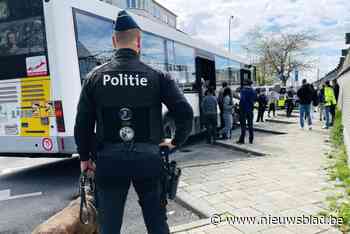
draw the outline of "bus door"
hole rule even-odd
[[[246,69],[241,69],[240,72],[240,82],[242,87],[243,85],[243,81],[246,80],[251,80],[252,82],[252,78],[251,71]]]
[[[210,87],[214,89],[215,91],[216,87],[216,79],[215,66],[215,62],[201,57],[197,57],[196,60],[196,81],[197,85],[201,91],[202,96],[203,96],[206,90]]]
[[[213,88],[215,91],[216,87],[216,81],[215,62],[211,60],[210,60],[200,57],[196,57],[196,82],[197,86],[199,89],[199,107],[205,94],[205,91],[209,88]],[[200,125],[203,129],[203,125],[202,110],[200,110]]]

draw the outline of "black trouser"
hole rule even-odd
[[[266,110],[266,107],[262,106],[259,106],[258,109],[258,113],[257,122],[264,122],[264,114]]]
[[[160,193],[161,195],[160,178],[134,178],[120,177],[120,178],[104,183],[97,183],[98,213],[98,218],[100,229],[100,234],[119,234],[123,219],[124,208],[129,188],[132,183],[139,197],[139,203],[141,207],[145,223],[149,234],[170,234],[167,222],[165,206],[161,206]]]
[[[205,115],[204,115],[206,130],[207,128],[207,142],[209,143],[213,143],[211,142],[215,141],[217,132],[217,114],[207,114]]]
[[[240,117],[241,135],[239,141],[243,143],[244,143],[245,139],[246,131],[247,124],[248,124],[249,136],[249,141],[252,143],[254,139],[253,119],[254,117],[253,111],[247,112],[240,111]]]
[[[270,103],[268,113],[269,118],[270,116],[271,110],[273,112],[273,116],[275,116],[276,111],[276,107],[275,103]]]
[[[287,117],[291,117],[293,111],[294,105],[292,100],[287,100],[286,103],[286,111]]]
[[[330,111],[332,118],[330,125],[333,126],[336,114],[336,105],[331,105],[330,110]]]
[[[100,234],[120,234],[126,198],[131,184],[132,183],[138,195],[139,201],[142,211],[145,223],[149,234],[169,234],[169,228],[167,222],[165,202],[161,202],[161,181],[159,148],[157,145],[141,144],[136,143],[133,147],[120,144],[105,144],[103,149],[98,152],[96,174],[97,198],[97,203]]]

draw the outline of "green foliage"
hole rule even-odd
[[[327,197],[329,209],[328,215],[330,215],[343,218],[343,224],[339,227],[341,231],[346,233],[350,231],[350,169],[348,163],[348,159],[345,145],[344,144],[342,118],[341,112],[337,111],[335,120],[334,125],[331,132],[331,139],[333,146],[335,150],[330,154],[328,158],[334,160],[334,164],[329,167],[328,168],[331,181],[332,179],[337,181],[336,187],[342,187],[345,193],[340,196],[338,194],[331,197]]]
[[[332,128],[331,135],[332,142],[336,148],[337,147],[343,145],[344,143],[343,138],[344,140],[343,132],[342,117],[342,113],[339,111],[337,111],[336,116],[334,123],[334,127]]]

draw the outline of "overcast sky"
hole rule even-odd
[[[236,16],[231,29],[232,45],[233,52],[245,55],[240,46],[245,39],[246,33],[257,26],[261,27],[267,32],[290,31],[298,31],[313,30],[321,36],[320,41],[312,45],[313,56],[320,59],[320,70],[322,75],[334,68],[338,64],[341,53],[341,49],[345,47],[345,33],[350,31],[350,0],[170,0],[156,0],[161,4],[173,11],[178,15],[178,23],[180,28],[191,35],[205,40],[222,47],[228,47],[228,21],[230,15]],[[309,79],[316,78],[316,72],[311,72]]]

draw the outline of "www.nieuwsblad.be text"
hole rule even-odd
[[[316,216],[308,215],[296,216],[280,217],[269,215],[270,216],[252,217],[244,217],[236,216],[229,214],[215,214],[210,218],[213,225],[225,224],[236,225],[247,225],[251,224],[258,225],[339,225],[343,224],[343,218],[341,218],[330,216]]]

